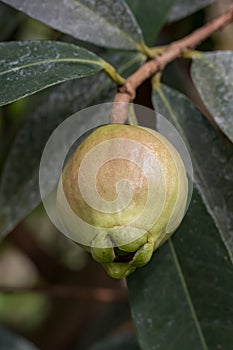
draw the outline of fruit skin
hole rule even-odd
[[[153,130],[143,127],[118,124],[110,124],[98,128],[81,143],[65,165],[57,190],[57,204],[58,212],[65,229],[68,233],[69,237],[89,251],[95,260],[101,263],[109,275],[114,278],[122,278],[127,276],[137,268],[148,263],[154,251],[172,235],[182,220],[185,212],[188,190],[188,182],[183,162],[177,151],[165,137]],[[90,201],[97,191],[107,208],[96,205],[92,206]],[[129,197],[129,182],[133,190],[127,206],[122,209],[117,201],[121,194],[120,203]],[[95,183],[93,187],[92,174],[96,164],[101,157],[105,157],[107,161],[96,167],[98,171],[95,175]],[[89,231],[79,226],[80,222],[76,220],[77,216],[91,227]],[[80,176],[84,162],[86,164],[84,176]],[[123,179],[127,181],[122,183],[118,189],[117,185]],[[148,203],[149,193],[154,201]],[[82,183],[83,191],[79,190]],[[99,151],[104,147],[103,153]],[[135,217],[140,219],[134,221]]]

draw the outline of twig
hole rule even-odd
[[[184,51],[195,47],[215,32],[233,21],[233,6],[230,6],[227,11],[187,36],[179,40],[173,42],[165,48],[164,52],[153,59],[147,62],[129,77],[128,77],[123,85],[119,86],[113,102],[120,102],[121,109],[119,113],[118,104],[114,104],[112,109],[111,120],[112,123],[124,123],[127,119],[128,111],[127,104],[133,101],[136,95],[136,89],[146,80],[158,72],[163,70],[168,63],[179,57],[183,56]]]
[[[61,298],[68,298],[79,299],[83,300],[103,302],[107,303],[114,302],[119,302],[123,303],[127,302],[127,290],[121,289],[116,289],[116,290],[109,288],[95,288],[75,286],[52,285],[48,285],[40,287],[9,287],[0,285],[0,293],[4,293],[8,294],[15,293],[21,293],[25,294],[30,293],[43,293],[49,296]]]

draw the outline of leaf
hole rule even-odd
[[[171,22],[177,21],[207,6],[216,1],[214,0],[176,0],[175,4],[172,9],[169,15],[168,21]]]
[[[214,2],[216,0],[157,0],[153,1],[149,0],[126,0],[139,24],[142,29],[143,35],[148,46],[155,45],[156,40],[159,33],[162,27],[166,22],[166,21],[171,22],[179,20],[189,15]]]
[[[61,122],[72,114],[88,106],[108,101],[112,101],[115,90],[115,84],[104,74],[103,73],[80,80],[73,80],[52,88],[49,94],[44,91],[44,96],[38,101],[38,96],[30,97],[35,99],[35,110],[29,112],[30,117],[18,134],[6,161],[2,175],[0,191],[0,235],[1,237],[8,233],[29,213],[40,203],[41,199],[38,185],[39,167],[41,156],[45,145],[49,137],[53,131]],[[135,53],[126,53],[124,54],[114,54],[112,59],[108,57],[109,61],[115,62],[121,72],[126,74],[140,65],[142,59],[141,55],[135,55]]]
[[[105,62],[93,53],[72,44],[52,41],[32,41],[28,42],[14,42],[0,43],[0,83],[1,87],[0,98],[0,106],[32,94],[45,88],[64,81],[76,78],[84,77],[99,72],[103,67]]]
[[[166,21],[172,6],[175,2],[175,0],[158,0],[154,1],[148,0],[140,1],[142,0],[126,0],[137,20],[142,29],[145,40],[148,45],[154,45],[159,32],[163,25]]]
[[[127,278],[129,290],[132,315],[139,337],[140,344],[143,350],[162,349],[176,350],[181,349],[197,350],[218,349],[231,350],[233,342],[233,296],[232,292],[233,284],[233,271],[231,262],[217,229],[198,192],[195,188],[190,208],[182,224],[171,240],[155,252],[149,264],[139,269]]]
[[[180,93],[164,85],[159,93],[154,92],[153,100],[156,110],[169,119],[177,129],[181,135],[190,153],[194,169],[194,178],[206,206],[209,212],[212,216],[219,231],[229,250],[233,253],[233,214],[232,210],[233,196],[233,189],[232,185],[233,177],[233,148],[231,144],[225,143],[218,133],[204,116],[194,106],[190,100]]]
[[[36,350],[37,348],[31,343],[20,336],[19,336],[8,330],[4,327],[0,327],[0,349],[3,350]]]
[[[192,79],[204,103],[216,122],[220,129],[226,134],[229,139],[233,142],[233,65],[233,51],[218,51],[213,53],[204,53],[194,59],[192,64],[191,71]]]
[[[127,7],[123,0],[43,0],[39,1],[35,0],[1,0],[4,2],[34,18],[41,21],[54,28],[60,31],[71,35],[76,38],[84,41],[88,41],[97,45],[121,49],[136,49],[138,44],[143,42],[141,31],[128,7]]]

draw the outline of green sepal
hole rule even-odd
[[[113,278],[120,279],[126,277],[133,272],[136,268],[137,267],[131,266],[130,262],[126,263],[113,262],[108,264],[103,264],[104,269],[105,269],[109,276]]]
[[[113,261],[115,257],[114,248],[114,244],[108,234],[98,234],[95,239],[92,241],[91,252],[93,259],[102,264],[107,263],[113,262]]]
[[[120,246],[119,247],[120,250],[127,252],[133,252],[137,251],[137,249],[145,244],[148,240],[148,236],[149,235],[145,234],[135,240],[127,244]],[[115,243],[114,237],[113,235],[113,239]]]
[[[154,242],[152,237],[150,237],[147,242],[142,247],[138,249],[134,256],[133,260],[130,262],[132,266],[134,266],[138,267],[146,265],[150,260],[152,256],[154,249]]]
[[[135,251],[141,246],[147,242],[147,232],[143,229],[133,227],[125,226],[116,226],[110,230],[109,231],[110,237],[111,235],[111,240],[113,241],[115,246],[127,252],[133,252]]]

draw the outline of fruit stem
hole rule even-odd
[[[133,104],[130,104],[129,114],[128,119],[129,125],[137,125],[139,124],[135,113],[134,106]]]
[[[118,89],[113,102],[122,102],[126,105],[134,100],[136,96],[136,90],[142,83],[157,73],[163,71],[166,66],[177,58],[184,56],[182,55],[190,56],[190,52],[186,53],[190,48],[194,48],[218,30],[219,30],[228,24],[233,22],[233,6],[230,6],[225,12],[208,23],[192,32],[192,33],[178,40],[171,43],[165,48],[163,52],[158,55],[154,58],[149,60],[131,75],[127,78],[123,86]],[[124,123],[128,117],[128,111],[126,107],[124,114],[118,112],[115,104],[114,104],[111,116],[111,123]],[[153,56],[152,49],[148,48],[145,44],[138,43],[138,49],[149,57]],[[193,59],[194,51],[191,54]]]

